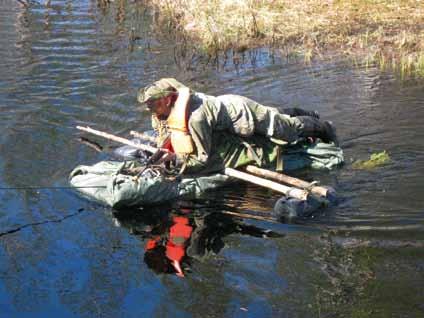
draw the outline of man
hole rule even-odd
[[[325,143],[337,143],[335,132],[330,122],[323,122],[319,120],[317,114],[296,109],[295,113],[308,116],[292,116],[280,113],[277,109],[265,106],[245,97],[236,95],[224,95],[216,97],[193,91],[173,78],[164,78],[140,90],[138,96],[138,101],[146,106],[152,113],[152,126],[160,132],[165,126],[170,135],[170,142],[178,160],[184,162],[189,170],[198,171],[207,166],[208,162],[219,144],[226,142],[225,136],[238,136],[243,141],[255,136],[262,136],[276,144],[292,144],[309,137],[321,139]],[[217,140],[217,136],[224,136],[222,140]]]

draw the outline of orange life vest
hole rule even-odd
[[[188,103],[190,96],[190,90],[188,87],[178,88],[178,96],[172,108],[167,120],[168,129],[170,130],[171,134],[171,144],[174,151],[178,154],[190,154],[194,152],[193,140],[190,135],[188,127],[189,111]]]

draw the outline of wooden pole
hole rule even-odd
[[[303,201],[308,199],[308,192],[305,190],[298,189],[294,187],[290,187],[280,184],[279,183],[262,178],[243,172],[230,168],[225,168],[224,173],[229,176],[232,177],[259,185],[273,190],[282,193],[287,196],[295,198]]]
[[[164,152],[169,152],[169,150],[167,149],[153,147],[148,145],[140,144],[135,143],[127,139],[120,137],[107,133],[96,130],[89,127],[85,127],[77,126],[76,128],[83,131],[111,140],[131,146],[151,153],[154,153],[160,150]]]
[[[313,184],[300,179],[296,178],[280,173],[260,168],[252,165],[246,166],[246,171],[255,175],[262,177],[267,178],[286,184],[302,189],[309,190],[314,194],[324,197],[333,196],[335,191],[330,188],[318,186],[313,185]]]

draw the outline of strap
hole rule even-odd
[[[281,147],[277,145],[276,148],[277,153],[276,162],[276,166],[275,170],[278,172],[282,172],[284,170],[284,166],[283,155],[282,147]]]
[[[267,131],[267,136],[269,137],[273,137],[274,133],[275,117],[277,113],[276,111],[271,111],[270,114],[270,122]]]
[[[178,97],[173,106],[170,114],[167,120],[168,127],[171,132],[171,141],[173,148],[176,153],[185,154],[190,154],[194,152],[194,146],[193,141],[189,133],[188,124],[188,104],[190,97],[190,91],[188,87],[178,88]]]
[[[242,145],[243,145],[247,148],[248,152],[248,155],[249,153],[254,161],[255,159],[256,164],[259,166],[263,165],[262,164],[262,161],[254,150],[252,146],[248,143],[244,141],[243,140]]]
[[[178,96],[172,108],[167,120],[168,128],[172,130],[177,130],[185,132],[188,132],[187,121],[188,123],[188,104],[190,97],[190,91],[188,87],[178,89]]]

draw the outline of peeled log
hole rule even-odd
[[[242,180],[253,183],[257,185],[265,187],[284,194],[284,195],[298,199],[303,201],[308,199],[309,195],[307,191],[283,185],[276,182],[272,181],[262,178],[243,172],[230,168],[225,168],[224,173],[229,176]]]
[[[83,131],[111,140],[124,144],[131,146],[135,148],[143,150],[152,153],[154,153],[159,149],[157,148],[147,145],[141,144],[137,144],[127,139],[120,137],[107,133],[93,129],[89,127],[85,127],[77,126],[76,128]],[[161,150],[165,152],[169,152],[169,150],[165,149],[160,149]]]
[[[262,177],[267,178],[286,184],[299,188],[311,191],[314,194],[325,198],[331,201],[335,198],[335,192],[333,188],[327,187],[316,186],[311,183],[305,181],[300,179],[296,178],[280,173],[256,167],[257,166],[249,165],[246,167],[246,171],[255,175]]]

